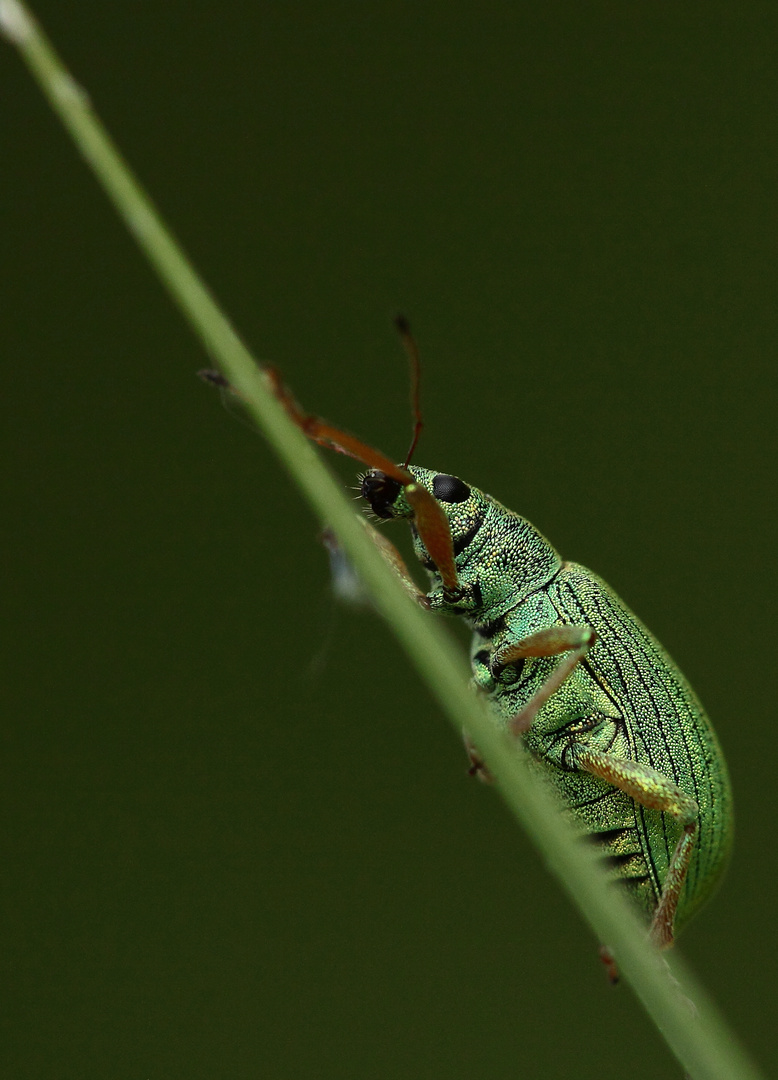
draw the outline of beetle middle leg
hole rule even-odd
[[[490,674],[494,680],[498,680],[505,669],[516,661],[531,658],[555,656],[567,651],[569,655],[555,669],[524,707],[510,720],[508,729],[511,734],[518,736],[527,732],[542,706],[559,689],[591,647],[596,639],[596,634],[589,626],[555,625],[527,636],[514,643],[503,646],[494,653],[489,664]],[[465,745],[471,764],[469,773],[488,783],[492,783],[492,778],[474,743],[466,734]]]
[[[491,675],[497,680],[505,668],[517,660],[558,655],[565,652],[570,653],[555,669],[534,695],[510,721],[509,729],[513,735],[523,734],[528,730],[542,706],[560,688],[597,639],[594,630],[587,626],[553,625],[526,637],[517,642],[498,649],[490,661]]]

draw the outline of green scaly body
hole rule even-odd
[[[450,525],[461,592],[456,598],[446,594],[436,567],[411,520],[416,555],[429,572],[433,586],[428,598],[431,609],[465,617],[474,629],[471,656],[475,683],[489,695],[497,719],[505,728],[542,686],[560,660],[556,655],[516,660],[495,676],[491,662],[497,650],[557,624],[592,628],[597,640],[573,672],[540,709],[524,737],[526,748],[583,830],[600,843],[617,879],[626,883],[649,918],[655,912],[682,826],[674,815],[644,806],[618,787],[578,766],[576,755],[585,747],[628,762],[647,790],[656,785],[656,773],[668,779],[698,804],[697,831],[675,918],[675,930],[685,923],[712,891],[724,867],[732,835],[732,801],[726,767],[716,737],[697,697],[667,653],[603,580],[584,567],[565,561],[530,523],[489,496],[448,475],[410,466],[414,480],[433,494],[443,508]],[[381,506],[380,516],[414,518],[402,488],[393,501]]]

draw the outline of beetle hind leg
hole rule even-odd
[[[651,767],[588,748],[579,744],[576,748],[574,760],[576,766],[606,781],[623,791],[643,807],[669,814],[682,825],[682,832],[671,857],[650,927],[650,936],[657,947],[662,949],[671,946],[674,940],[674,922],[681,891],[689,866],[698,828],[699,805],[672,781]]]

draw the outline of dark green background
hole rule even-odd
[[[147,1080],[274,1077],[681,1077],[626,987],[607,987],[592,939],[496,798],[466,778],[462,748],[377,618],[333,608],[315,522],[260,437],[230,417],[193,373],[209,361],[149,271],[11,49],[2,46],[0,140],[6,584],[0,876],[2,1075],[17,1080]],[[722,891],[682,938],[682,948],[761,1061],[775,1065],[776,906],[775,839],[775,369],[778,346],[778,12],[765,5],[633,4],[400,3],[46,2],[36,10],[133,165],[256,354],[280,366],[304,403],[400,457],[408,442],[407,373],[389,318],[400,309],[412,319],[423,351],[426,427],[418,463],[461,474],[531,518],[565,554],[600,571],[665,642],[708,704],[731,764],[739,814],[736,852]]]

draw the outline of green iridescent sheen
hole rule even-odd
[[[494,656],[540,631],[560,625],[593,629],[597,638],[561,685],[538,710],[523,738],[533,760],[558,792],[574,821],[599,844],[615,879],[626,884],[649,920],[655,918],[663,895],[671,910],[667,932],[658,942],[665,945],[711,893],[724,868],[732,837],[732,799],[726,766],[716,737],[698,698],[662,646],[600,577],[576,563],[565,562],[535,527],[485,493],[439,473],[410,466],[415,481],[433,493],[455,491],[456,501],[437,498],[449,521],[461,591],[456,597],[447,592],[411,519],[415,552],[430,574],[432,587],[427,599],[431,609],[466,618],[473,628],[471,659],[475,684],[489,696],[498,723],[508,728],[560,663],[560,654],[522,658],[500,669]],[[402,487],[390,509],[392,517],[414,517]]]

